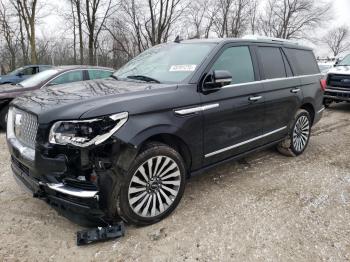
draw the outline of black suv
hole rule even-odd
[[[156,46],[142,53],[119,70],[109,79],[68,84],[59,88],[52,87],[25,95],[14,100],[11,104],[8,116],[7,137],[15,178],[26,185],[36,196],[44,199],[52,205],[78,216],[110,221],[121,218],[130,224],[145,225],[159,221],[171,213],[177,206],[184,192],[186,178],[221,163],[240,157],[259,149],[276,145],[282,153],[292,156],[301,155],[308,144],[312,125],[321,120],[323,92],[320,84],[321,76],[312,50],[292,43],[275,40],[216,39],[180,41]]]

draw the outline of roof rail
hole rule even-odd
[[[251,40],[261,40],[274,42],[287,43],[299,45],[297,44],[299,43],[291,40],[280,38],[269,37],[265,36],[255,35],[246,35],[242,37],[242,39]]]

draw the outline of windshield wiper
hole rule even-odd
[[[118,77],[112,74],[111,77],[115,79],[115,80],[119,80]]]
[[[160,81],[151,77],[146,76],[142,75],[129,75],[131,76],[127,76],[127,78],[131,79],[142,80],[140,81],[151,82],[160,83]]]

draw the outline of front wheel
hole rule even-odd
[[[177,206],[181,199],[185,188],[186,172],[184,162],[180,154],[172,148],[160,143],[152,143],[137,157],[122,183],[117,203],[118,215],[123,218],[126,222],[141,226],[153,224],[167,217]]]
[[[295,115],[293,123],[288,137],[277,146],[278,151],[283,154],[289,156],[297,156],[301,154],[305,151],[309,141],[311,133],[311,118],[309,112],[303,109],[299,109]]]

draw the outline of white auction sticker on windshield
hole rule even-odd
[[[196,67],[196,65],[186,64],[184,65],[172,65],[169,70],[171,72],[191,72],[195,71]]]

